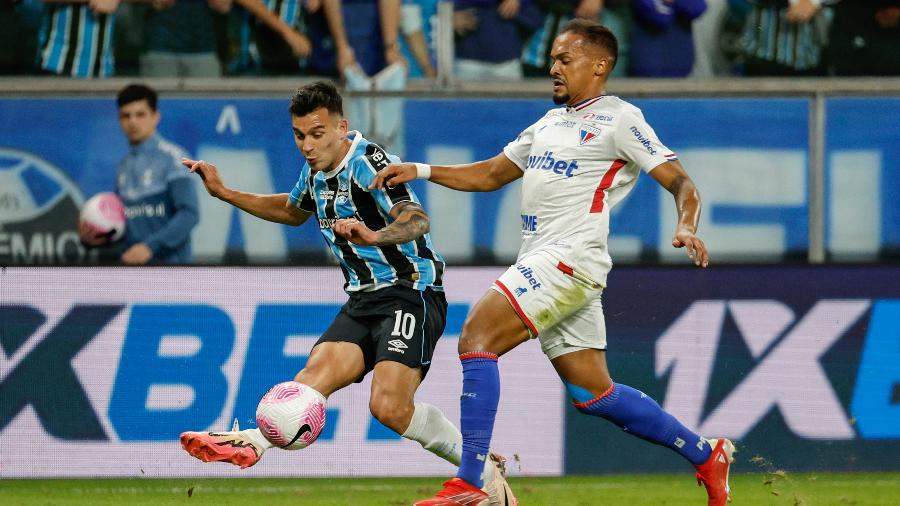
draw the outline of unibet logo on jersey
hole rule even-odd
[[[552,170],[555,174],[564,175],[567,177],[572,177],[575,170],[578,170],[577,160],[568,161],[564,160],[556,160],[553,156],[553,151],[545,151],[542,156],[529,156],[526,169]]]

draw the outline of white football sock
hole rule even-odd
[[[460,430],[444,416],[440,409],[432,405],[424,403],[415,403],[415,409],[408,427],[402,437],[418,442],[427,450],[456,466],[460,465],[462,450],[462,436]],[[482,476],[486,484],[492,480],[495,468],[487,458]]]
[[[258,428],[251,429],[247,429],[240,431],[240,434],[247,438],[255,445],[263,451],[273,447],[274,445],[269,441],[264,436]]]

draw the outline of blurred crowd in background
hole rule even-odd
[[[598,19],[618,34],[621,54],[613,75],[635,77],[811,76],[900,75],[900,0],[453,0],[451,16],[438,17],[439,0],[2,0],[0,11],[0,75],[196,77],[288,75],[344,77],[348,82],[368,79],[389,68],[405,68],[410,78],[434,78],[437,74],[438,40],[453,40],[453,77],[474,80],[512,80],[548,74],[550,43],[562,25],[574,17]]]

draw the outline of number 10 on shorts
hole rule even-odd
[[[395,310],[395,320],[393,330],[391,334],[393,336],[401,336],[405,339],[410,339],[413,335],[416,323],[416,319],[414,315],[410,313],[405,313],[401,310]]]

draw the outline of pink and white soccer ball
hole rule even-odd
[[[95,195],[86,201],[80,213],[80,222],[87,224],[97,235],[108,235],[108,242],[115,242],[123,237],[126,226],[126,219],[124,206],[120,198],[113,192],[103,192]]]
[[[287,450],[297,450],[305,448],[317,439],[325,424],[325,406],[323,397],[305,384],[291,381],[274,385],[262,398],[257,407],[256,419],[259,430],[274,445]]]

